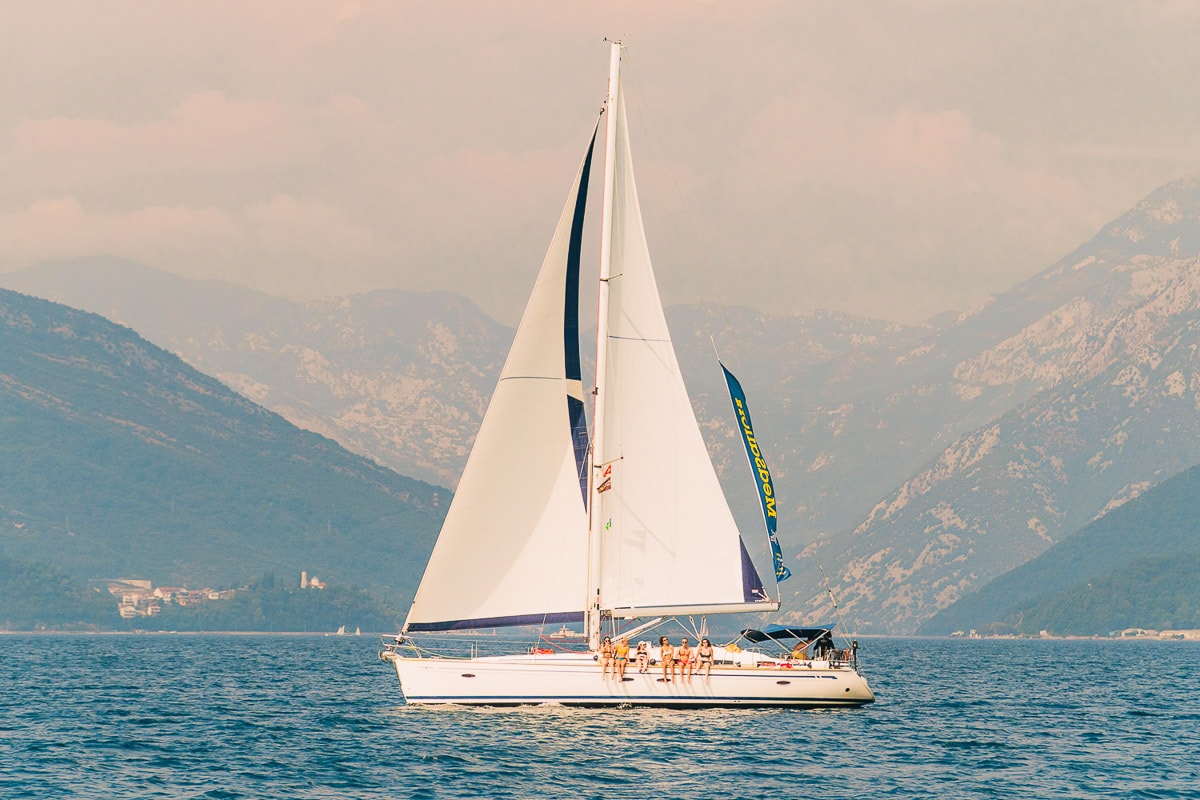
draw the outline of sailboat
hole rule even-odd
[[[597,126],[575,179],[458,487],[402,630],[379,655],[394,667],[406,701],[414,704],[732,706],[858,706],[875,700],[857,665],[856,652],[806,647],[828,639],[829,627],[744,631],[744,644],[713,645],[704,673],[680,677],[662,666],[663,651],[648,641],[648,669],[602,670],[602,638],[631,640],[676,619],[779,610],[754,567],[710,460],[684,385],[655,282],[635,184],[621,80],[622,46],[613,43],[604,123],[606,128],[593,427],[588,435],[579,348],[578,302],[583,220]],[[414,634],[513,626],[582,623],[589,649],[577,653],[534,647],[527,652],[451,659],[422,648]],[[739,385],[727,371],[742,437],[757,477],[779,580],[787,574],[773,533],[774,495]],[[772,655],[758,645],[798,639],[797,646]]]

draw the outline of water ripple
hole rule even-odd
[[[0,796],[7,798],[494,798],[652,796],[861,796],[909,798],[1074,797],[1200,798],[1195,752],[1200,752],[1200,714],[1195,709],[1198,647],[1192,643],[866,640],[862,651],[880,702],[869,708],[808,711],[759,709],[671,711],[643,709],[579,710],[550,705],[531,708],[418,708],[402,704],[394,674],[376,660],[371,639],[274,636],[8,636],[0,637],[6,667],[0,685]]]

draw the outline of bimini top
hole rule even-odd
[[[805,641],[811,641],[826,633],[831,635],[834,625],[795,627],[776,625],[771,625],[762,630],[748,629],[742,631],[742,637],[753,643],[757,643],[770,640],[791,639],[799,639]]]

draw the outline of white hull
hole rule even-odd
[[[407,658],[389,652],[383,656],[394,665],[406,700],[409,704],[451,704],[498,705],[549,704],[591,706],[747,707],[762,706],[819,707],[854,707],[875,701],[866,680],[849,666],[826,666],[760,667],[714,666],[709,677],[699,673],[663,682],[661,667],[653,667],[641,674],[632,663],[621,680],[603,676],[592,654],[517,655],[467,659]]]

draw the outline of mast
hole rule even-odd
[[[606,455],[603,451],[604,413],[603,395],[607,365],[606,358],[609,323],[609,283],[612,254],[612,239],[617,127],[616,107],[619,99],[621,43],[614,40],[611,44],[610,71],[607,105],[606,136],[598,306],[596,373],[594,401],[588,536],[588,576],[585,612],[585,624],[590,650],[599,649],[601,629],[601,613],[599,592],[600,578],[600,536],[602,529],[596,491],[597,479],[604,467]]]

